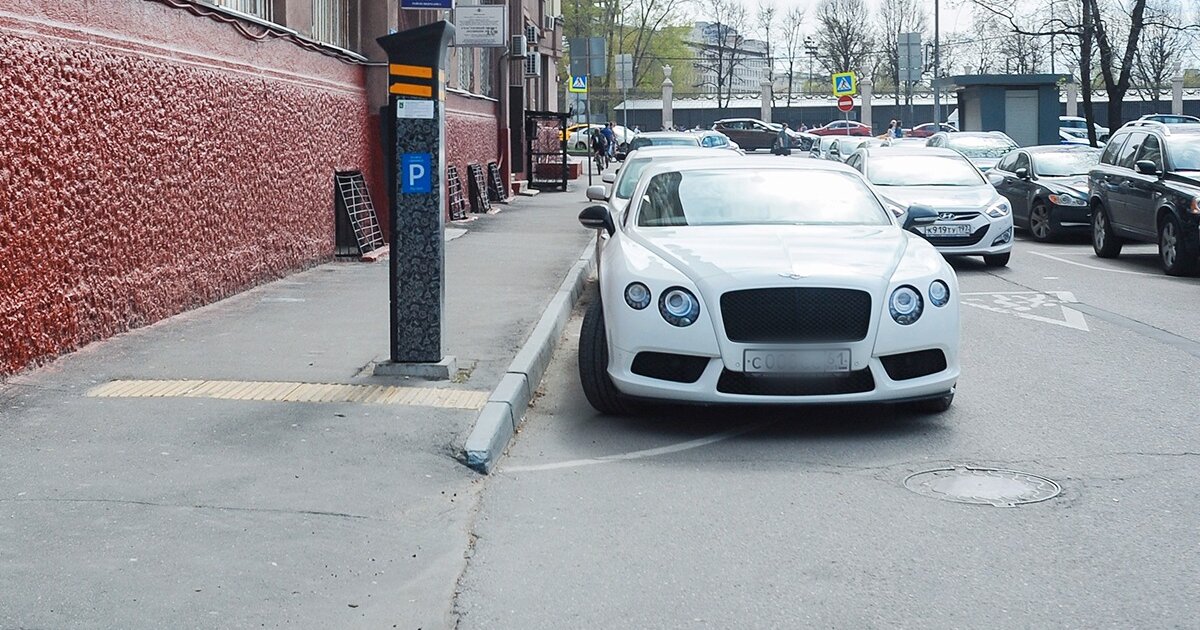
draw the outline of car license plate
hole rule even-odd
[[[930,225],[920,227],[921,232],[926,236],[969,236],[972,232],[972,226],[968,225]]]
[[[744,350],[744,361],[745,371],[749,373],[826,373],[851,371],[851,354],[849,349],[814,350],[807,349],[803,350]]]

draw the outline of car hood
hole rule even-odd
[[[895,186],[877,187],[879,194],[902,208],[915,204],[927,205],[934,209],[983,208],[997,201],[998,194],[991,185],[980,185],[976,186]]]
[[[1088,176],[1043,177],[1038,180],[1051,189],[1061,189],[1065,192],[1073,193],[1084,197],[1088,197]]]
[[[641,228],[635,234],[639,242],[700,285],[714,286],[752,282],[775,284],[789,278],[836,282],[854,280],[851,284],[887,284],[906,251],[909,237],[897,226],[771,226],[708,226],[665,228]]]
[[[982,171],[987,171],[994,167],[999,162],[1000,158],[968,158],[974,165]]]

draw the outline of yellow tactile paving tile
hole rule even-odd
[[[86,393],[87,397],[118,398],[158,398],[177,397],[286,402],[347,403],[420,406],[473,410],[482,408],[489,394],[483,391],[440,388],[422,388],[397,386],[257,381],[191,380],[144,380],[130,379],[110,381],[93,388]]]

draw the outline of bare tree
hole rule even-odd
[[[766,65],[767,71],[764,80],[774,85],[775,69],[775,59],[772,53],[772,38],[771,34],[776,25],[777,9],[772,0],[759,0],[756,14],[758,30],[763,37],[765,48]],[[772,89],[772,100],[776,99]]]
[[[673,25],[680,11],[691,5],[691,0],[626,0],[621,11],[621,32],[620,51],[631,55],[633,64],[633,85],[639,85],[650,71],[654,47],[664,35],[666,26]]]
[[[783,49],[786,56],[787,79],[786,100],[787,106],[791,107],[794,90],[795,65],[801,54],[804,44],[803,26],[805,14],[803,10],[798,7],[791,7],[784,17],[784,22],[781,28]]]
[[[1176,64],[1193,43],[1191,33],[1176,28],[1164,26],[1168,24],[1179,24],[1183,22],[1182,12],[1178,4],[1166,0],[1147,7],[1147,14],[1151,19],[1144,29],[1145,39],[1135,54],[1135,77],[1141,86],[1140,91],[1144,100],[1150,100],[1157,108]]]
[[[700,51],[695,65],[700,72],[700,86],[713,88],[716,96],[718,109],[727,107],[731,99],[737,70],[745,63],[744,36],[747,18],[745,7],[737,0],[707,0],[705,7],[712,21],[701,35],[701,42],[696,42]]]
[[[831,73],[862,69],[866,63],[873,47],[873,36],[869,18],[870,14],[864,0],[822,0],[816,15],[819,26],[817,37],[822,65]]]
[[[898,41],[901,33],[924,33],[928,27],[928,19],[922,3],[917,0],[883,0],[880,4],[877,19],[878,42],[881,48],[881,64],[896,88],[895,104],[900,105],[900,87],[901,83]]]

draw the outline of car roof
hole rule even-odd
[[[644,132],[638,135],[639,137],[648,138],[666,138],[670,137],[677,138],[690,138],[694,137],[694,134],[688,132],[668,131],[657,131],[655,132]]]
[[[949,137],[951,136],[955,138],[982,137],[989,137],[1008,138],[1007,135],[1000,131],[960,131],[952,133],[939,132]]]
[[[766,170],[833,171],[858,175],[858,171],[842,163],[824,160],[799,159],[771,160],[752,160],[740,156],[728,157],[715,157],[710,158],[696,159],[659,165],[651,164],[647,171],[643,173],[643,177],[659,174],[665,172],[691,170]]]
[[[960,153],[948,148],[909,145],[905,146],[884,146],[872,147],[862,150],[868,155],[910,156],[915,155],[924,155],[959,158],[963,157]]]
[[[1025,147],[1021,149],[1035,155],[1040,154],[1059,153],[1099,152],[1103,149],[1082,145],[1060,145],[1044,145]]]
[[[629,153],[626,159],[669,157],[685,155],[704,154],[712,153],[723,156],[728,153],[728,149],[709,147],[672,145],[670,146],[660,146],[650,145],[648,146],[639,148]]]
[[[1187,123],[1164,123],[1152,120],[1139,119],[1127,123],[1118,131],[1135,129],[1144,130],[1157,130],[1161,132],[1165,135],[1182,134],[1189,134],[1200,133],[1200,123],[1191,122]]]

